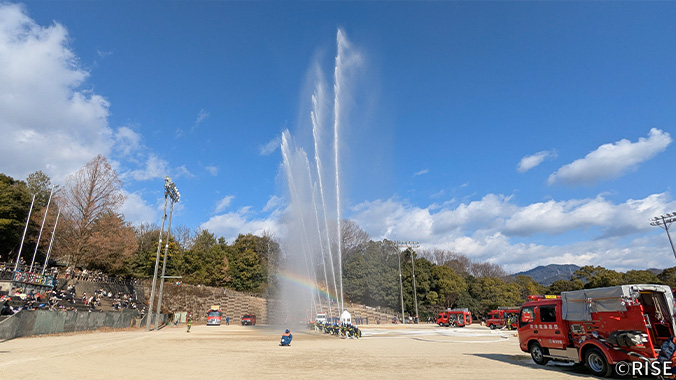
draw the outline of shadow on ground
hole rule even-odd
[[[577,365],[566,363],[559,363],[551,362],[544,366],[536,365],[529,356],[521,355],[495,354],[465,354],[468,355],[475,356],[523,367],[539,369],[543,371],[550,371],[563,372],[575,377],[586,378],[594,377],[583,365]],[[543,372],[543,378],[546,378],[546,372]]]

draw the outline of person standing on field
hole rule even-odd
[[[192,319],[189,317],[188,316],[187,323],[187,331],[189,334],[191,327],[192,323]]]

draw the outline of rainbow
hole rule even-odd
[[[284,270],[279,270],[278,275],[281,279],[307,289],[314,292],[315,291],[319,293],[322,296],[320,297],[329,299],[333,302],[338,303],[338,299],[335,295],[331,295],[329,292],[318,286],[318,284],[304,277],[299,276],[298,274],[294,273]]]

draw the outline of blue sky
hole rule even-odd
[[[100,152],[115,163],[128,197],[122,211],[130,222],[160,222],[163,177],[170,174],[183,196],[172,224],[206,228],[231,241],[238,233],[276,231],[288,200],[278,139],[286,128],[299,140],[307,139],[312,82],[316,72],[332,79],[338,28],[342,29],[362,60],[348,84],[352,100],[343,138],[344,216],[356,221],[374,239],[418,240],[424,248],[445,248],[516,271],[547,263],[593,264],[619,269],[676,266],[665,232],[648,224],[650,217],[676,210],[672,192],[676,154],[673,142],[676,101],[676,4],[669,2],[217,2],[30,1],[25,3],[0,3],[0,134],[0,171],[18,179],[42,169],[58,184]]]

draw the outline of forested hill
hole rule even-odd
[[[581,267],[573,264],[551,264],[546,266],[539,266],[532,269],[514,274],[513,276],[522,275],[530,276],[534,280],[544,286],[548,286],[558,280],[570,280],[572,274]]]

